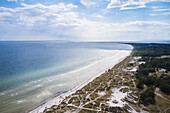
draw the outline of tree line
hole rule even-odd
[[[140,95],[140,99],[139,101],[140,103],[148,105],[149,104],[154,104],[155,102],[155,96],[154,92],[156,87],[160,88],[161,91],[168,95],[170,94],[170,76],[167,75],[168,71],[170,71],[170,58],[157,58],[163,55],[170,55],[170,44],[152,44],[154,43],[148,44],[140,43],[136,43],[134,44],[130,44],[134,47],[134,51],[135,51],[133,55],[136,56],[142,56],[142,57],[141,61],[145,61],[146,63],[140,65],[135,75],[136,76],[136,80],[137,88],[142,89],[144,89],[144,85],[148,86],[147,87],[147,89],[143,91]],[[165,71],[160,72],[161,69],[165,69],[167,71],[163,72]]]

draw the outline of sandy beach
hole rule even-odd
[[[70,90],[69,91],[58,96],[53,98],[45,103],[41,105],[35,109],[29,112],[30,113],[39,113],[43,112],[46,108],[49,108],[54,105],[59,105],[62,101],[63,100],[68,96],[74,93],[78,90],[82,88],[86,85],[92,81],[97,77],[101,75],[103,73],[109,69],[113,67],[117,64],[123,60],[128,56],[130,55],[132,51],[123,50],[119,50],[119,53],[117,57],[115,59],[113,63],[112,61],[112,66],[105,69],[97,74],[90,77],[81,84]]]

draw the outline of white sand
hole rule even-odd
[[[85,86],[86,85],[97,77],[99,76],[107,70],[113,67],[117,64],[123,60],[128,56],[130,55],[131,51],[123,50],[119,50],[118,53],[119,53],[115,59],[114,62],[110,62],[113,64],[110,68],[106,69],[105,69],[101,72],[100,72],[97,74],[93,76],[92,76],[88,79],[78,86],[74,88],[73,89],[68,91],[68,92],[62,94],[50,100],[44,104],[29,112],[30,113],[39,113],[43,112],[45,108],[49,108],[53,105],[57,105],[61,103],[64,98],[74,93],[78,90]]]
[[[141,57],[132,57],[136,60],[143,58]]]
[[[98,92],[97,94],[101,96],[104,96],[106,94],[103,90],[103,92]]]
[[[127,92],[125,93],[121,92],[120,89],[125,88],[127,87],[123,86],[119,88],[113,88],[112,91],[113,92],[111,97],[110,100],[111,101],[108,101],[109,106],[116,107],[125,107],[123,106],[127,103],[126,102],[122,100],[126,97],[127,97],[128,93]]]
[[[140,60],[139,64],[145,64],[147,62],[141,61]]]
[[[107,103],[110,105],[108,106],[117,107],[124,107],[126,103],[127,105],[128,103],[122,99],[128,98],[128,94],[132,92],[130,91],[124,93],[121,91],[119,91],[123,88],[129,88],[126,86],[122,86],[118,88],[113,88],[112,91],[113,92],[111,97],[109,101]],[[137,113],[129,104],[130,109],[126,109],[131,113]]]
[[[136,72],[138,68],[138,66],[137,66],[132,69],[128,71],[132,72]]]

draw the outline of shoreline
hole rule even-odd
[[[129,51],[128,55],[127,55],[122,58],[117,60],[118,61],[113,62],[113,65],[108,68],[107,68],[95,75],[91,76],[83,82],[77,86],[72,89],[71,89],[68,91],[64,93],[60,94],[57,96],[55,96],[51,99],[46,102],[41,104],[41,105],[34,109],[28,112],[31,113],[39,113],[43,112],[46,108],[49,108],[54,105],[58,105],[68,96],[74,93],[78,90],[79,90],[85,86],[89,83],[93,81],[95,79],[100,76],[107,71],[107,70],[112,68],[118,64],[130,55],[133,51],[133,50],[130,51],[129,49],[128,53]],[[126,51],[127,53],[127,50]]]

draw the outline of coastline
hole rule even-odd
[[[128,52],[128,54],[124,56],[120,59],[119,59],[111,64],[114,64],[110,67],[106,69],[105,69],[97,74],[93,76],[91,76],[86,80],[82,83],[74,88],[70,90],[55,97],[49,100],[36,108],[31,111],[28,112],[30,113],[39,113],[43,112],[46,108],[49,108],[54,105],[59,105],[62,101],[63,100],[68,96],[74,93],[78,90],[82,88],[87,85],[87,84],[91,82],[95,79],[100,76],[106,71],[109,69],[113,68],[114,66],[118,64],[126,58],[131,54],[133,50],[129,51],[125,50],[119,50],[121,51],[125,52],[123,53]],[[122,54],[119,55],[122,56]]]

